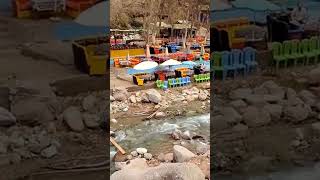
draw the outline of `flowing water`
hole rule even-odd
[[[157,154],[161,152],[167,153],[172,151],[174,141],[170,138],[170,134],[176,129],[181,130],[182,132],[187,130],[203,137],[208,141],[210,137],[210,114],[206,114],[204,115],[189,117],[172,119],[158,120],[147,121],[140,124],[131,128],[116,132],[116,140],[128,153],[140,147],[147,148],[149,152],[153,154]],[[112,145],[110,155],[111,159],[116,152],[114,147]],[[209,143],[207,142],[201,142],[194,140],[190,143],[194,145],[198,143]]]

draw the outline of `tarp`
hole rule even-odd
[[[273,11],[281,10],[281,8],[273,3],[265,0],[236,0],[231,2],[234,7],[237,8],[246,8],[251,9],[257,11],[264,11],[268,10]]]
[[[57,39],[62,40],[71,40],[78,39],[82,37],[96,36],[105,36],[109,34],[109,28],[105,27],[101,27],[87,26],[81,25],[74,22],[63,22],[65,23],[60,23],[56,25],[54,30],[55,36]]]
[[[211,11],[218,10],[224,10],[232,8],[232,5],[227,3],[226,1],[222,0],[211,0],[211,8],[210,6]]]

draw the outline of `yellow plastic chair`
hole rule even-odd
[[[144,84],[144,79],[137,79],[138,86],[143,86]]]

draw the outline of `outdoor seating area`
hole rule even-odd
[[[77,17],[80,13],[92,6],[98,2],[98,0],[12,0],[13,9],[13,13],[15,17],[20,18],[30,18],[38,16],[41,13],[45,13],[50,14],[48,13],[63,14],[69,16],[73,18]]]
[[[320,38],[315,36],[309,39],[295,40],[287,40],[282,43],[278,42],[273,42],[271,47],[273,54],[273,60],[272,64],[275,65],[276,69],[279,69],[281,66],[285,68],[292,66],[296,67],[298,65],[304,65],[302,66],[320,63]]]
[[[218,73],[221,73],[221,77],[223,81],[224,80],[228,77],[231,72],[234,78],[240,74],[242,73],[243,77],[247,76],[250,72],[254,72],[257,68],[258,64],[256,60],[256,50],[250,47],[247,47],[242,50],[238,49],[232,49],[231,51],[213,52],[213,66],[214,76],[216,77]]]

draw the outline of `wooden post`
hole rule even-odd
[[[123,154],[127,154],[126,153],[122,147],[117,143],[116,142],[112,137],[110,137],[110,141],[121,153],[121,154],[125,155]]]

